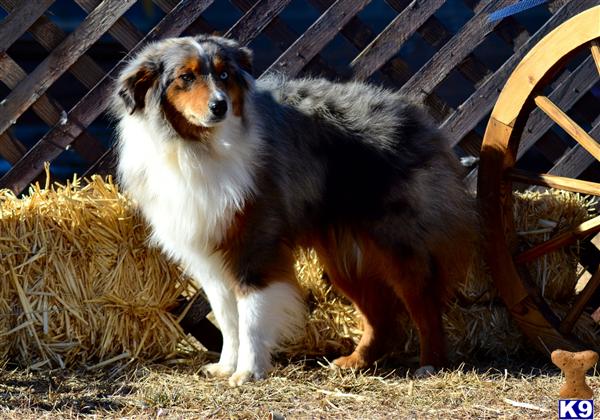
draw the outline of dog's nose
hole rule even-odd
[[[218,117],[222,117],[226,114],[227,110],[227,104],[226,100],[222,99],[214,99],[210,100],[208,105],[210,110],[214,116]]]

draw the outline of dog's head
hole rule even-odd
[[[220,37],[203,35],[196,37],[188,37],[168,39],[147,46],[124,70],[118,80],[117,90],[121,108],[132,114],[145,112],[150,107],[158,107],[177,132],[184,137],[193,139],[198,134],[218,125],[230,117],[241,117],[244,112],[244,101],[245,95],[252,85],[251,67],[252,55],[250,50],[241,46],[235,41]]]

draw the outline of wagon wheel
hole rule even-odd
[[[530,173],[515,168],[519,146],[528,116],[537,107],[550,118],[596,159],[600,161],[600,145],[542,92],[548,86],[553,76],[567,64],[572,57],[586,49],[591,55],[600,74],[600,6],[596,6],[568,20],[546,36],[526,55],[509,78],[501,93],[489,120],[482,145],[478,184],[478,193],[484,226],[485,250],[486,258],[499,293],[516,322],[537,348],[545,352],[559,348],[575,350],[585,347],[572,333],[575,323],[581,316],[588,302],[600,285],[600,268],[591,278],[583,290],[577,296],[567,315],[561,319],[554,313],[535,286],[528,279],[524,264],[548,253],[569,245],[592,234],[600,231],[600,215],[568,231],[521,253],[516,251],[512,195],[513,181],[533,185],[538,185],[587,194],[600,195],[600,183],[591,182],[546,174]]]

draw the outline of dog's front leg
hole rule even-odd
[[[218,363],[211,363],[204,366],[203,370],[208,376],[217,377],[229,377],[235,370],[237,365],[239,341],[238,340],[238,314],[235,294],[226,283],[212,275],[202,278],[201,285],[207,297],[216,320],[223,336],[223,345],[219,361]]]
[[[277,346],[287,339],[292,339],[297,336],[304,323],[305,317],[305,307],[298,288],[295,284],[284,282],[274,282],[262,288],[252,289],[238,296],[239,330],[239,348],[237,369],[228,382],[232,386],[238,386],[248,381],[265,378],[271,367],[271,354]]]

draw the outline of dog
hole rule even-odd
[[[204,290],[223,335],[223,346],[219,361],[205,367],[206,374],[228,378],[232,387],[266,376],[272,365],[271,355],[281,342],[299,336],[306,314],[301,291],[295,279],[293,251],[298,247],[315,248],[331,282],[357,306],[364,318],[364,333],[353,353],[333,361],[340,367],[365,368],[383,356],[394,341],[395,314],[404,306],[419,331],[421,366],[442,367],[446,360],[441,310],[454,285],[464,277],[473,245],[475,218],[472,200],[461,183],[459,165],[447,142],[426,118],[420,107],[393,91],[358,82],[336,83],[321,79],[289,79],[275,74],[255,81],[252,75],[252,52],[235,41],[212,35],[166,39],[149,45],[127,64],[118,79],[111,109],[117,120],[118,176],[123,187],[137,203],[152,230],[151,240],[187,271]]]

